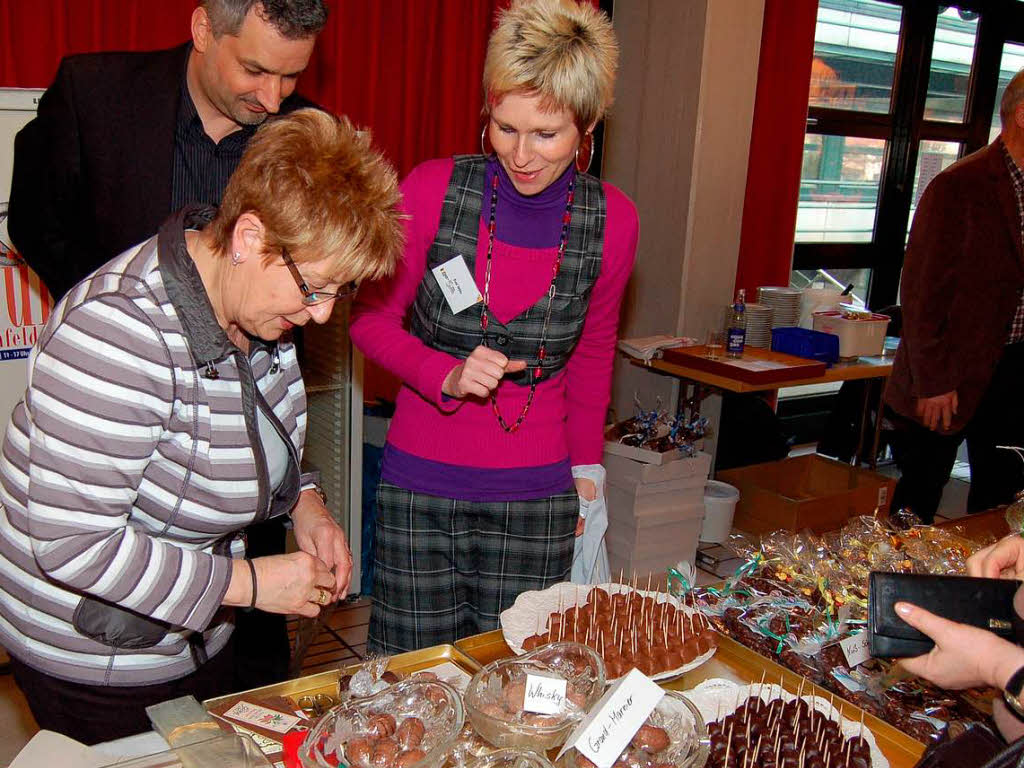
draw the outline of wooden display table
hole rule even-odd
[[[821,363],[755,347],[747,347],[739,360],[732,362],[726,359],[712,361],[706,358],[706,346],[665,350],[663,359],[647,361],[627,356],[632,364],[680,379],[683,387],[679,400],[680,412],[687,402],[700,403],[702,399],[716,390],[738,393],[770,393],[773,403],[776,390],[787,387],[859,380],[880,382],[879,386],[865,386],[857,447],[852,463],[857,463],[864,447],[865,433],[872,392],[877,389],[879,404],[884,394],[885,383],[892,372],[892,357],[862,357],[850,362],[839,362],[826,369]],[[876,417],[869,465],[874,469],[879,446],[882,419]],[[692,397],[688,396],[687,389],[693,386]]]
[[[708,662],[674,680],[662,684],[665,688],[682,691],[689,689],[710,678],[724,678],[740,684],[758,683],[764,671],[766,682],[777,683],[781,680],[784,688],[793,693],[800,689],[801,677],[718,633],[719,649]],[[865,714],[864,725],[873,732],[879,747],[889,762],[891,768],[913,768],[924,750],[924,745],[872,715]],[[457,648],[483,665],[513,655],[499,630],[466,638],[456,643]],[[862,710],[838,698],[837,705],[844,716],[851,720],[859,721]],[[805,681],[803,691],[828,699],[834,695],[824,689]]]
[[[741,684],[760,681],[764,672],[766,682],[781,683],[788,691],[796,693],[802,680],[792,672],[757,654],[729,638],[718,634],[718,651],[708,662],[676,679],[663,684],[665,688],[682,691],[692,688],[707,679],[722,678]],[[405,673],[432,668],[441,663],[453,665],[469,674],[492,661],[513,655],[499,630],[464,638],[452,646],[441,646],[393,656],[388,668]],[[244,698],[250,700],[284,695],[296,700],[301,696],[313,696],[319,693],[336,696],[339,674],[353,672],[359,665],[351,665],[338,670],[291,680],[242,693],[204,701],[208,710],[220,712],[228,705]],[[868,713],[864,718],[865,725],[873,732],[879,747],[888,760],[891,768],[912,768],[924,750],[924,745]],[[837,698],[837,706],[846,718],[859,722],[862,710]],[[833,694],[806,681],[803,690],[829,700]]]
[[[629,358],[636,365],[718,389],[739,393],[760,392],[794,386],[867,379],[887,378],[892,373],[892,359],[887,357],[865,357],[849,362],[839,362],[827,369],[822,363],[769,350],[747,347],[742,357],[735,361],[726,358],[711,361],[706,358],[706,347],[694,347],[665,350],[663,359],[656,359],[646,363],[635,358]]]

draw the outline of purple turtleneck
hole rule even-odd
[[[575,171],[571,164],[555,181],[536,195],[526,196],[519,193],[502,165],[494,156],[487,163],[481,219],[485,225],[489,221],[491,183],[496,172],[499,176],[498,199],[496,213],[496,239],[509,245],[527,248],[545,248],[558,246],[569,185]]]

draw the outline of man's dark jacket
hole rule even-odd
[[[8,229],[14,244],[57,300],[91,271],[126,249],[152,236],[170,212],[175,129],[189,44],[171,49],[151,52],[81,54],[67,57],[61,63],[54,81],[40,101],[37,116],[16,135]],[[281,105],[282,113],[313,104],[294,94]]]
[[[966,427],[986,391],[1004,348],[1024,282],[1024,245],[1021,240],[1021,224],[1011,180],[1001,146],[998,141],[962,159],[935,177],[925,190],[917,209],[907,248],[901,283],[903,332],[885,400],[901,415],[916,420],[915,401],[956,390],[959,408],[947,433],[956,432]]]

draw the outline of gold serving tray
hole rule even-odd
[[[800,688],[801,678],[789,670],[758,654],[718,632],[718,650],[709,661],[673,680],[662,683],[664,688],[681,691],[690,689],[709,678],[723,678],[742,684],[757,683],[765,673],[765,682],[778,684],[781,679],[784,688],[794,694]],[[913,768],[926,746],[871,714],[863,713],[865,726],[872,731],[880,749],[888,760],[891,768]],[[455,647],[482,664],[513,655],[499,630],[458,640]],[[860,721],[862,709],[836,696],[836,705],[845,717],[854,721]],[[832,696],[831,692],[805,681],[804,692],[828,699]]]
[[[354,673],[362,664],[355,663],[340,668],[253,689],[206,700],[202,703],[208,708],[225,703],[230,705],[239,700],[277,696],[286,696],[294,700],[304,695],[327,694],[336,698],[338,680],[342,675]],[[471,676],[483,666],[463,651],[453,645],[445,644],[392,656],[387,668],[393,672],[408,674],[430,668],[449,661]]]

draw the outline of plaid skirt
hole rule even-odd
[[[569,579],[580,500],[575,489],[543,499],[481,503],[442,498],[416,493],[381,481],[379,486],[374,559],[373,600],[367,648],[372,653],[397,653],[440,644],[498,627],[499,616],[522,591],[542,589]]]

